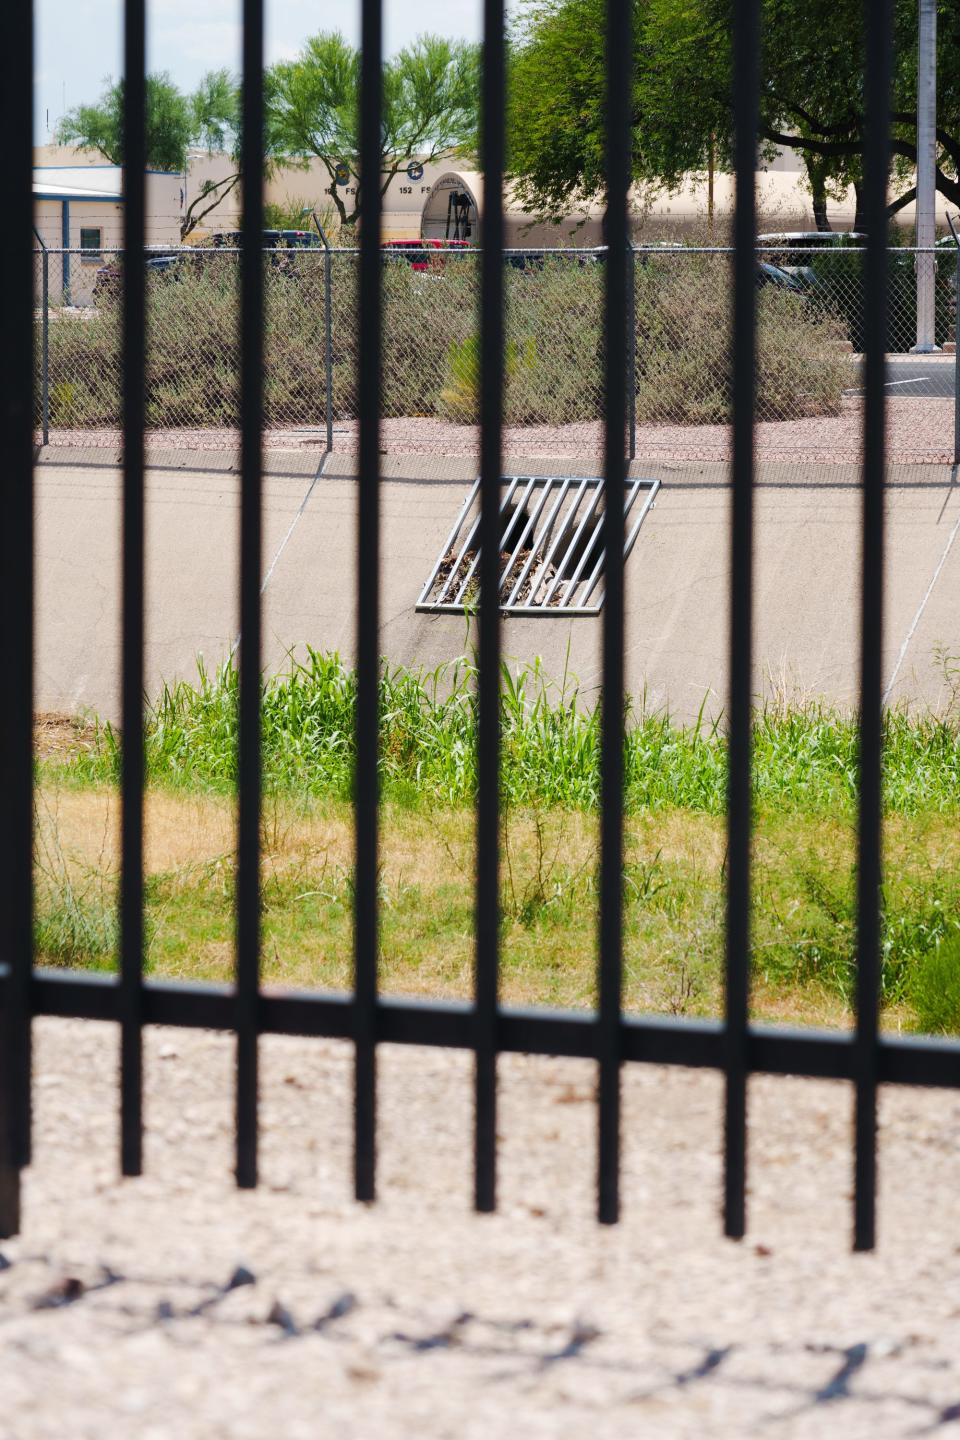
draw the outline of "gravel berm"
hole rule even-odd
[[[232,1041],[202,1032],[151,1031],[147,1038],[148,1173],[137,1181],[117,1180],[117,1034],[111,1026],[49,1020],[36,1023],[36,1155],[25,1181],[23,1235],[0,1245],[0,1428],[1,1440],[218,1440],[313,1440],[319,1436],[472,1440],[526,1437],[874,1437],[960,1434],[960,1097],[937,1092],[886,1091],[882,1100],[880,1246],[874,1255],[850,1254],[850,1089],[840,1084],[759,1078],[751,1084],[750,1235],[738,1245],[719,1236],[721,1079],[716,1075],[637,1066],[624,1071],[624,1217],[618,1228],[599,1228],[593,1219],[594,1073],[589,1063],[507,1056],[501,1063],[501,1205],[496,1217],[471,1214],[471,1061],[467,1055],[384,1047],[380,1067],[380,1201],[367,1208],[350,1199],[352,1056],[346,1044],[266,1038],[262,1043],[262,1188],[239,1194],[232,1185]]]
[[[861,454],[863,414],[859,399],[844,398],[840,415],[756,423],[755,448],[758,461],[825,465],[857,463]],[[953,458],[954,400],[946,395],[908,399],[888,395],[886,407],[888,461],[900,463],[952,464]],[[505,426],[503,440],[506,465],[532,455],[560,460],[575,459],[592,466],[600,465],[605,441],[600,420],[554,425]],[[731,452],[731,426],[722,424],[695,425],[648,423],[637,427],[636,447],[639,460],[729,461]],[[391,457],[425,454],[453,457],[477,456],[479,431],[431,417],[383,418],[380,444]],[[147,432],[147,452],[162,450],[224,451],[238,448],[237,430],[172,428]],[[265,430],[263,440],[266,450],[306,450],[321,455],[326,446],[324,427],[291,425]],[[119,429],[52,429],[49,448],[101,447],[119,450],[122,438]],[[356,419],[334,425],[334,455],[356,454],[360,430]]]

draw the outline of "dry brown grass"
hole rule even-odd
[[[92,727],[80,716],[59,712],[44,712],[36,715],[34,721],[34,746],[36,758],[40,761],[56,760],[61,762],[72,758],[91,745],[93,732]]]
[[[678,1014],[721,1013],[725,825],[713,817],[678,811],[641,814],[626,822],[624,999],[627,1009]],[[507,1003],[591,1007],[595,997],[597,817],[581,813],[510,813],[503,830],[502,994]],[[472,987],[474,828],[471,811],[421,811],[386,805],[383,811],[380,883],[382,988],[387,992],[446,997],[468,997]],[[268,795],[262,816],[264,983],[313,989],[351,988],[353,825],[348,805],[318,801],[310,808]],[[153,790],[146,795],[145,846],[152,970],[171,977],[228,982],[232,977],[235,805],[224,797]],[[853,863],[854,837],[850,822],[814,817],[760,818],[755,845],[758,887],[768,886],[782,931],[806,925],[803,895],[790,889],[798,855],[826,876],[844,877]],[[55,841],[66,874],[101,878],[101,892],[111,904],[119,856],[119,800],[110,788],[38,790],[38,819]],[[845,1025],[850,1017],[842,994],[827,976],[767,972],[764,947],[781,945],[781,931],[758,928],[753,1008],[758,1018],[783,1023]],[[886,851],[890,867],[960,867],[960,837],[951,821],[936,817],[914,822],[899,816],[887,823]],[[894,1006],[886,1013],[889,1026],[910,1023],[906,1009]]]

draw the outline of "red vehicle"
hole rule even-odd
[[[417,240],[397,240],[384,242],[382,248],[387,257],[405,260],[413,270],[422,272],[433,269],[443,262],[435,258],[423,252],[430,250],[448,251],[453,250],[468,250],[472,248],[467,241],[432,239],[421,239]],[[413,252],[408,255],[404,252]]]

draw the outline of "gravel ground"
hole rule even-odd
[[[859,457],[862,412],[859,400],[847,398],[841,416],[759,423],[756,430],[756,452],[759,460],[818,463],[849,463]],[[888,460],[903,463],[952,463],[954,401],[949,398],[889,399],[888,404]],[[534,425],[506,428],[504,439],[505,458],[539,455],[561,459],[602,456],[602,428],[599,421],[557,426]],[[730,427],[721,425],[692,426],[638,425],[636,454],[658,459],[699,460],[730,459]],[[459,456],[478,450],[477,431],[434,418],[384,419],[381,440],[383,450],[393,455],[428,453]],[[237,432],[224,429],[173,429],[150,431],[148,444],[158,449],[219,450],[236,448]],[[326,441],[323,427],[281,427],[264,433],[266,448],[324,450]],[[51,430],[50,445],[120,447],[120,431],[107,430]],[[357,450],[357,422],[338,422],[334,430],[334,452],[353,453]]]
[[[343,1044],[267,1038],[263,1043],[263,1186],[257,1193],[237,1193],[230,1184],[230,1041],[204,1033],[157,1031],[148,1035],[148,1175],[134,1183],[115,1180],[116,1033],[107,1026],[48,1020],[37,1023],[36,1160],[25,1181],[25,1233],[0,1247],[1,1440],[135,1436],[139,1440],[298,1437],[575,1437],[880,1437],[960,1434],[960,1230],[955,1199],[960,1181],[960,1096],[890,1091],[883,1097],[881,1247],[872,1257],[849,1254],[849,1090],[836,1084],[758,1078],[751,1087],[751,1236],[739,1247],[718,1237],[720,1083],[717,1076],[636,1066],[625,1073],[625,1217],[619,1228],[599,1229],[592,1218],[593,1076],[587,1063],[507,1057],[501,1063],[501,1213],[480,1219],[469,1212],[470,1071],[467,1056],[385,1048],[381,1062],[380,1203],[360,1208],[349,1199],[351,1051]]]

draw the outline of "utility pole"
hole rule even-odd
[[[918,249],[932,248],[935,242],[936,96],[936,52],[937,0],[919,0],[917,112],[917,168],[916,245]],[[931,353],[938,348],[935,343],[935,255],[919,253],[916,257],[916,344],[913,348],[914,353]]]

